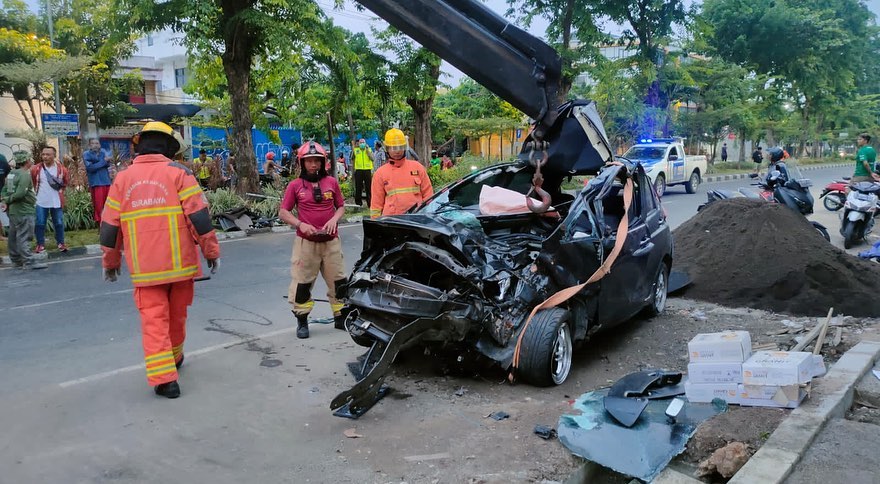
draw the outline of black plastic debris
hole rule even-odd
[[[609,390],[603,401],[604,409],[621,424],[627,427],[633,426],[647,406],[649,400],[667,398],[683,394],[685,389],[681,383],[682,374],[678,372],[669,372],[661,370],[652,369],[629,374],[618,380]]]
[[[537,424],[534,429],[534,433],[540,437],[545,440],[549,440],[556,437],[557,433],[555,429],[551,427],[539,424]]]
[[[497,411],[487,416],[497,421],[499,421],[507,419],[510,417],[510,414],[506,412],[502,411]]]

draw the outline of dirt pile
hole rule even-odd
[[[674,231],[675,249],[675,268],[689,273],[694,284],[688,289],[685,296],[731,306],[744,306],[800,315],[824,315],[830,306],[835,308],[835,313],[859,316],[875,316],[880,314],[880,265],[859,259],[836,248],[823,239],[804,217],[783,206],[749,199],[730,199],[712,203]]]

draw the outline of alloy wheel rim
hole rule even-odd
[[[665,304],[667,296],[666,287],[665,275],[665,271],[661,269],[655,287],[655,293],[654,298],[655,304],[655,308],[657,312],[661,312],[665,308]]]
[[[562,384],[570,372],[572,361],[572,344],[569,331],[566,323],[562,323],[558,328],[553,348],[553,357],[551,363],[551,376],[555,384]]]

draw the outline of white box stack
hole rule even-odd
[[[738,390],[741,405],[754,406],[764,406],[786,408],[796,408],[803,400],[809,392],[812,378],[817,371],[814,356],[807,352],[762,351],[756,353],[743,364],[743,383]]]
[[[731,403],[739,403],[740,396],[739,387],[743,382],[742,364],[751,356],[751,341],[748,331],[727,331],[719,333],[698,334],[687,344],[690,362],[688,366],[688,379],[685,384],[685,392],[689,401],[698,403],[711,401],[717,397]]]

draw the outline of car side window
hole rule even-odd
[[[673,146],[674,147],[671,147],[669,152],[668,159],[674,156],[677,157],[679,157],[678,150],[677,152],[677,147]]]

